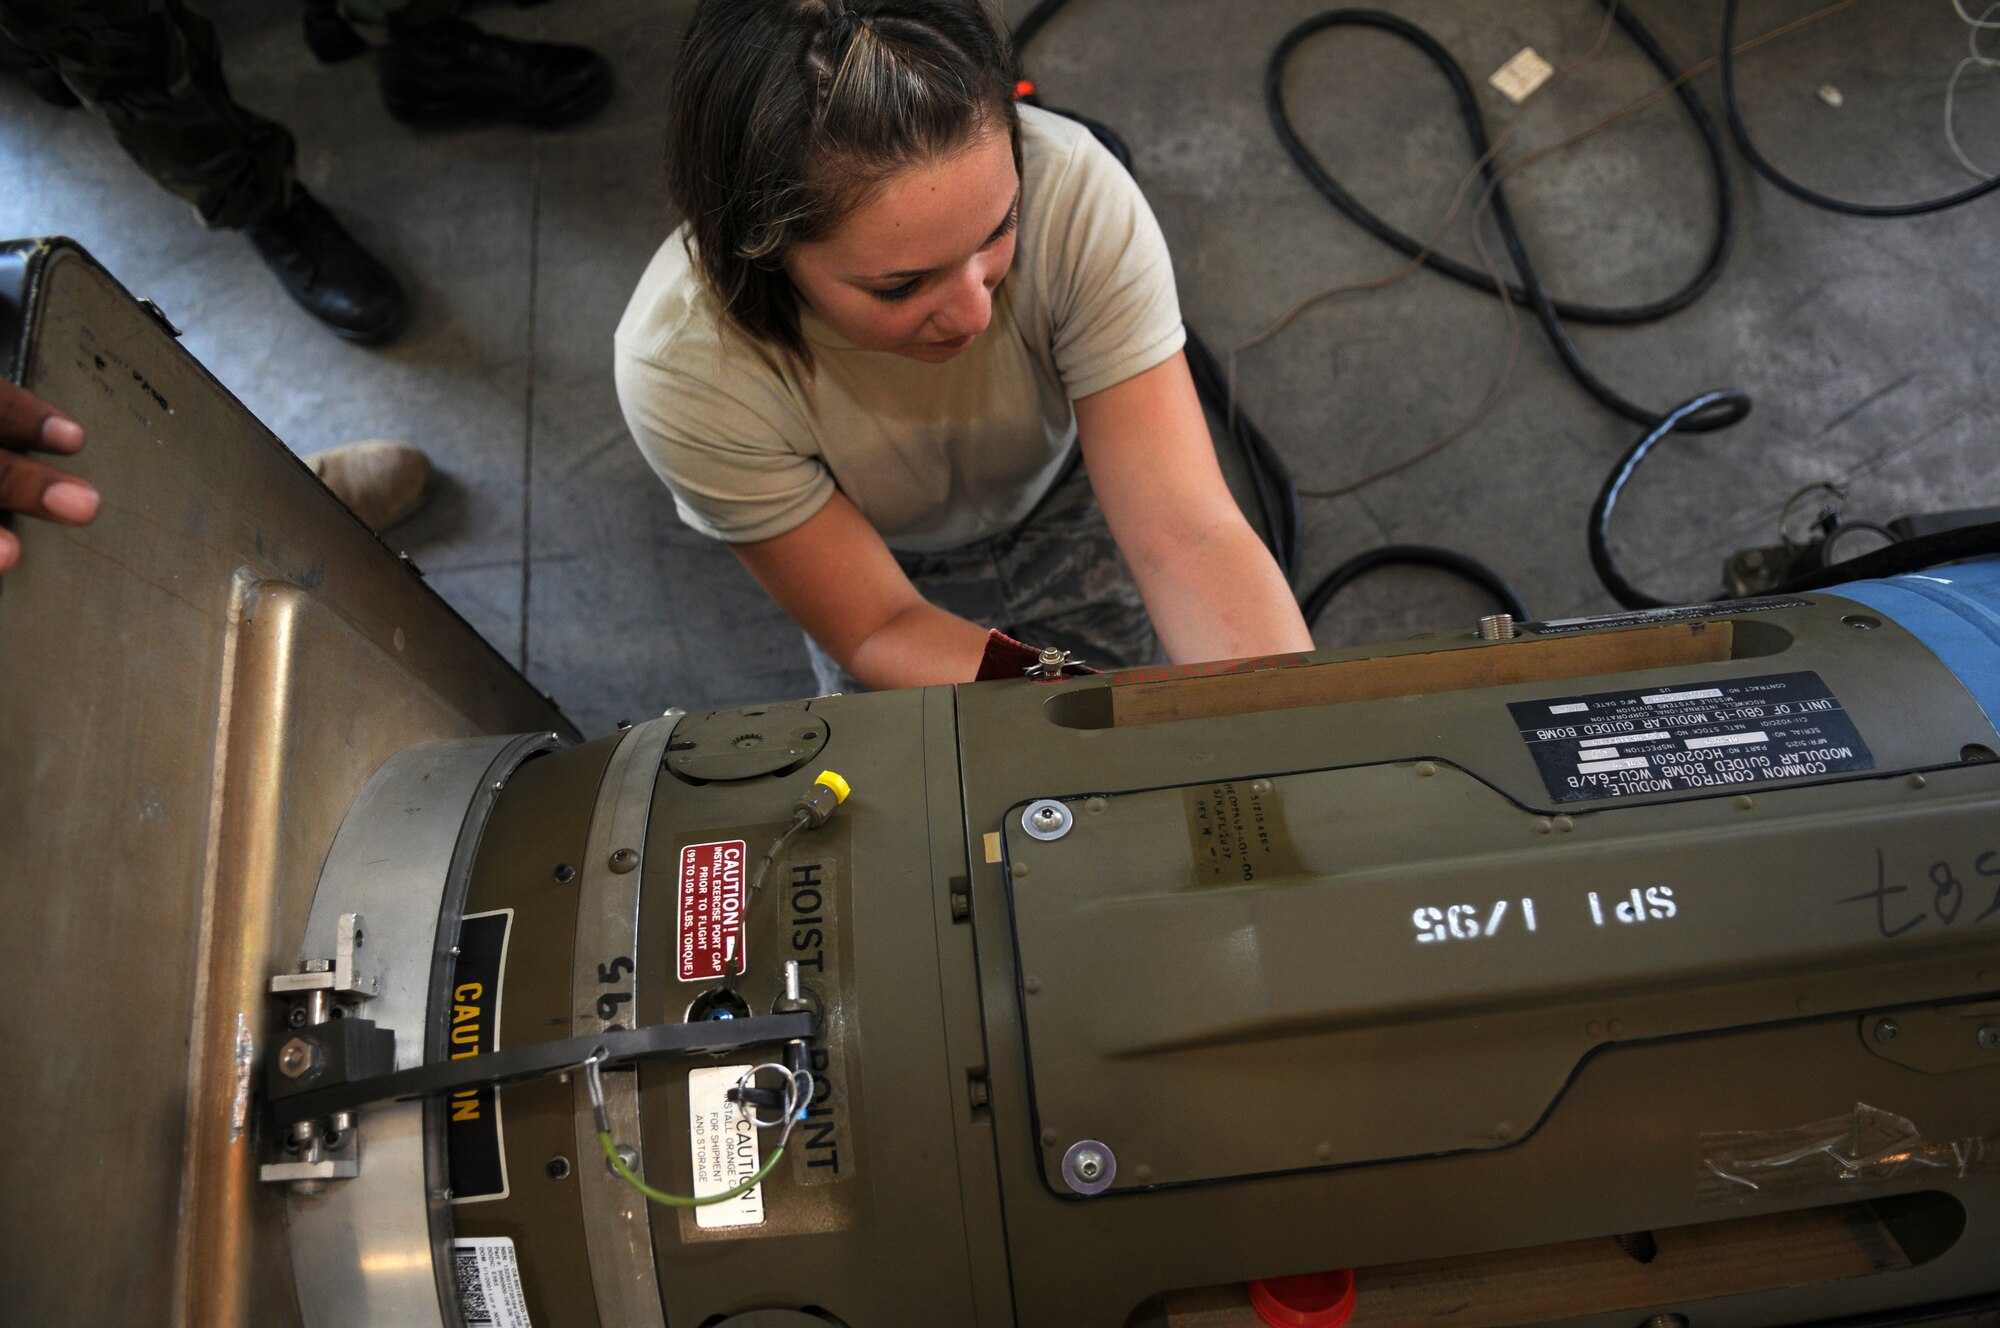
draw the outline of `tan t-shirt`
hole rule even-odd
[[[991,325],[959,355],[941,365],[855,348],[807,308],[801,325],[818,367],[808,376],[783,349],[756,342],[728,323],[687,254],[682,229],[670,236],[646,270],[615,334],[617,388],[626,419],[647,460],[672,490],[680,517],[692,528],[730,543],[769,540],[804,523],[840,488],[894,549],[931,553],[987,538],[1019,524],[1059,476],[1075,439],[1074,402],[1166,361],[1185,342],[1170,260],[1157,224],[1133,180],[1082,125],[1033,107],[1022,107],[1023,189],[1016,258],[996,293]]]

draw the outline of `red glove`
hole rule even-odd
[[[1045,665],[1044,652],[1017,640],[994,628],[989,634],[983,656],[974,681],[998,680],[1028,676],[1030,671]],[[1100,672],[1082,663],[1069,661],[1066,656],[1059,661],[1052,661],[1059,670],[1054,676],[1073,676]]]

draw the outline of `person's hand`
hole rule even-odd
[[[68,525],[86,525],[97,513],[100,495],[90,485],[54,467],[21,454],[27,450],[72,455],[83,446],[83,431],[77,422],[21,388],[0,379],[0,512],[18,512]],[[0,574],[13,569],[20,558],[20,544],[15,534],[0,528]]]

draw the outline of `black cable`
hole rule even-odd
[[[1733,237],[1733,186],[1716,128],[1686,84],[1675,88],[1704,136],[1716,182],[1718,231],[1708,260],[1692,282],[1663,300],[1626,309],[1559,303],[1551,296],[1529,257],[1491,161],[1482,161],[1481,172],[1490,185],[1490,212],[1522,284],[1498,287],[1492,277],[1436,253],[1424,257],[1425,264],[1479,289],[1529,304],[1566,369],[1589,394],[1608,409],[1636,423],[1652,426],[1664,417],[1624,397],[1590,369],[1562,323],[1563,309],[1585,312],[1599,322],[1641,322],[1668,314],[1698,298],[1720,274]],[[1371,10],[1334,10],[1306,19],[1284,36],[1266,67],[1266,104],[1278,137],[1307,177],[1331,204],[1375,235],[1414,257],[1424,246],[1372,214],[1342,188],[1304,145],[1291,124],[1282,96],[1283,77],[1290,58],[1302,42],[1321,31],[1343,26],[1372,27],[1398,36],[1425,54],[1445,77],[1456,100],[1475,158],[1485,159],[1491,146],[1473,86],[1451,54],[1423,29],[1395,15]],[[1670,80],[1679,74],[1658,44],[1622,3],[1615,12],[1618,21]],[[1677,428],[1684,432],[1704,432],[1731,422],[1723,411],[1712,411],[1683,416]]]
[[[1368,550],[1345,561],[1314,586],[1302,600],[1303,615],[1309,628],[1328,604],[1346,585],[1366,573],[1389,565],[1420,565],[1443,569],[1485,589],[1516,621],[1529,621],[1533,617],[1515,589],[1485,565],[1465,555],[1435,546],[1395,544]]]
[[[1719,390],[1692,398],[1663,417],[1651,430],[1631,445],[1606,479],[1593,505],[1588,524],[1588,551],[1597,576],[1621,606],[1630,609],[1658,608],[1668,604],[1637,589],[1622,573],[1610,548],[1609,525],[1622,490],[1651,449],[1668,435],[1682,429],[1684,419],[1704,411],[1718,420],[1711,428],[1736,424],[1748,415],[1751,407],[1750,397],[1736,390]]]
[[[1297,46],[1320,31],[1340,25],[1376,26],[1410,40],[1431,57],[1452,84],[1478,158],[1485,156],[1490,146],[1472,89],[1458,64],[1426,32],[1392,15],[1366,10],[1341,10],[1324,13],[1296,25],[1281,41],[1268,62],[1265,85],[1266,105],[1278,138],[1306,177],[1334,207],[1384,242],[1413,258],[1425,253],[1423,244],[1367,209],[1327,171],[1297,133],[1282,96],[1282,79]],[[1629,306],[1604,306],[1552,298],[1550,304],[1563,319],[1598,325],[1632,325],[1655,321],[1684,309],[1704,295],[1720,276],[1734,243],[1735,191],[1721,133],[1692,87],[1683,82],[1674,90],[1701,138],[1715,184],[1714,238],[1699,270],[1684,286],[1657,300]],[[1670,79],[1680,75],[1671,57],[1621,0],[1614,17],[1656,68]],[[1434,251],[1422,259],[1433,270],[1491,295],[1498,291],[1491,273]],[[1504,288],[1517,305],[1532,306],[1531,292],[1511,283]],[[1496,190],[1494,211],[1501,214],[1506,206]],[[1490,182],[1493,172],[1490,162],[1485,173]]]
[[[1841,583],[1907,574],[1972,557],[2000,554],[2000,521],[1956,528],[1910,539],[1815,571],[1779,586],[1771,593],[1789,593],[1824,588],[1837,589]]]
[[[1296,583],[1301,548],[1303,519],[1299,491],[1278,451],[1234,399],[1219,361],[1191,326],[1186,327],[1186,357],[1199,398],[1220,417],[1240,451],[1270,550],[1288,584]],[[1388,545],[1367,552],[1338,566],[1299,602],[1308,628],[1338,591],[1356,577],[1374,568],[1399,563],[1417,563],[1447,570],[1487,589],[1520,621],[1531,617],[1516,591],[1494,571],[1469,556],[1425,545]],[[1016,57],[1069,0],[1041,0],[1013,31]],[[1073,111],[1055,111],[1084,124],[1129,172],[1133,158],[1122,137],[1102,122]]]
[[[1739,0],[1725,0],[1723,24],[1720,76],[1729,127],[1736,144],[1753,169],[1768,182],[1801,201],[1833,212],[1860,217],[1908,217],[1945,210],[2000,190],[2000,175],[1949,195],[1907,204],[1859,204],[1837,199],[1805,187],[1779,171],[1754,145],[1744,122],[1735,79],[1734,36]]]

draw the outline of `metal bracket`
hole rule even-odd
[[[2000,1065],[2000,1001],[1988,1000],[1962,1004],[1863,1014],[1859,1027],[1864,1046],[1876,1056],[1920,1072],[1935,1074]]]
[[[300,972],[273,976],[269,990],[274,994],[292,994],[321,990],[365,1000],[379,993],[379,975],[372,972],[362,973],[357,967],[357,952],[365,942],[364,918],[358,913],[340,914],[337,923],[335,955],[331,962],[324,960],[307,960],[302,963]]]

